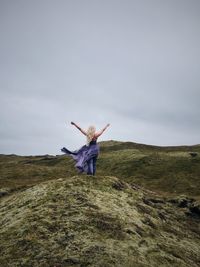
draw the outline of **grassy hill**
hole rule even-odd
[[[1,252],[0,261],[0,266],[62,267],[72,266],[81,267],[91,266],[100,267],[124,266],[129,267],[146,267],[171,266],[184,267],[189,266],[198,267],[200,262],[199,216],[197,210],[198,204],[194,199],[184,198],[164,198],[148,190],[132,186],[113,176],[91,176],[79,175],[68,178],[61,178],[44,182],[30,188],[2,198],[0,205],[0,235],[1,239],[0,248]]]
[[[200,146],[159,147],[129,142],[110,141],[100,142],[100,154],[97,163],[97,176],[77,175],[73,159],[66,155],[53,156],[49,155],[32,156],[0,155],[0,266],[5,267],[21,266],[30,267],[65,267],[69,266],[84,267],[88,266],[101,267],[122,266],[133,267],[156,267],[161,266],[196,267],[200,266],[200,178]]]
[[[195,196],[198,198],[200,195],[200,145],[192,146],[162,147],[145,145],[129,142],[107,141],[105,142],[100,142],[100,147],[101,151],[97,163],[97,175],[111,175],[119,177],[130,184],[135,183],[149,189],[168,195],[185,194],[189,196]],[[6,155],[0,155],[0,187],[2,191],[10,191],[34,185],[39,182],[51,179],[70,177],[77,174],[73,160],[68,156],[64,155],[52,156],[48,155],[40,156],[28,156]],[[195,157],[191,156],[191,152],[198,153]]]
[[[99,160],[99,173],[109,175],[110,172],[114,175],[122,177],[127,182],[131,183],[133,182],[153,190],[164,193],[171,194],[184,193],[193,196],[200,196],[200,145],[192,146],[162,147],[139,144],[128,142],[120,142],[111,141],[107,142],[102,142],[102,154]],[[196,153],[196,156],[191,156],[191,153]]]

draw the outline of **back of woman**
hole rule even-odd
[[[95,126],[92,125],[88,127],[87,131],[85,131],[76,124],[73,122],[70,123],[73,125],[81,131],[86,137],[86,145],[83,146],[79,149],[74,151],[70,151],[66,148],[64,146],[61,150],[61,151],[69,155],[76,161],[76,165],[75,165],[79,170],[81,172],[85,172],[89,175],[95,175],[96,169],[96,162],[98,157],[99,151],[99,145],[97,144],[97,140],[100,135],[105,131],[110,124],[107,124],[101,131],[97,132]]]

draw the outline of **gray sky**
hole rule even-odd
[[[107,123],[111,124],[110,128],[100,137],[98,141],[111,139],[121,141],[130,141],[149,144],[162,145],[200,144],[200,138],[200,27],[200,0],[62,0],[0,0],[0,153],[14,153],[23,155],[34,154],[61,154],[60,148],[64,146],[75,150],[85,143],[85,137],[76,129],[70,125],[70,120],[79,123],[81,127],[86,128],[91,124],[95,124],[97,129],[104,127]]]

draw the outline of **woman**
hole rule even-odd
[[[95,126],[89,126],[88,130],[86,131],[85,131],[75,123],[71,121],[71,124],[75,126],[78,129],[86,136],[87,140],[87,144],[83,146],[79,149],[75,151],[70,151],[64,147],[60,150],[63,152],[71,156],[76,162],[75,166],[80,170],[80,173],[85,172],[89,175],[95,175],[96,169],[96,162],[98,157],[99,151],[99,145],[97,144],[97,140],[100,135],[111,125],[107,124],[101,131],[97,132]]]

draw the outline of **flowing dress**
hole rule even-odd
[[[78,149],[79,150],[71,151],[64,147],[60,150],[63,152],[71,156],[75,161],[75,167],[81,172],[88,172],[88,163],[92,157],[98,157],[99,152],[100,150],[99,146],[96,141],[97,140],[94,140],[90,142],[89,145],[85,145]]]

